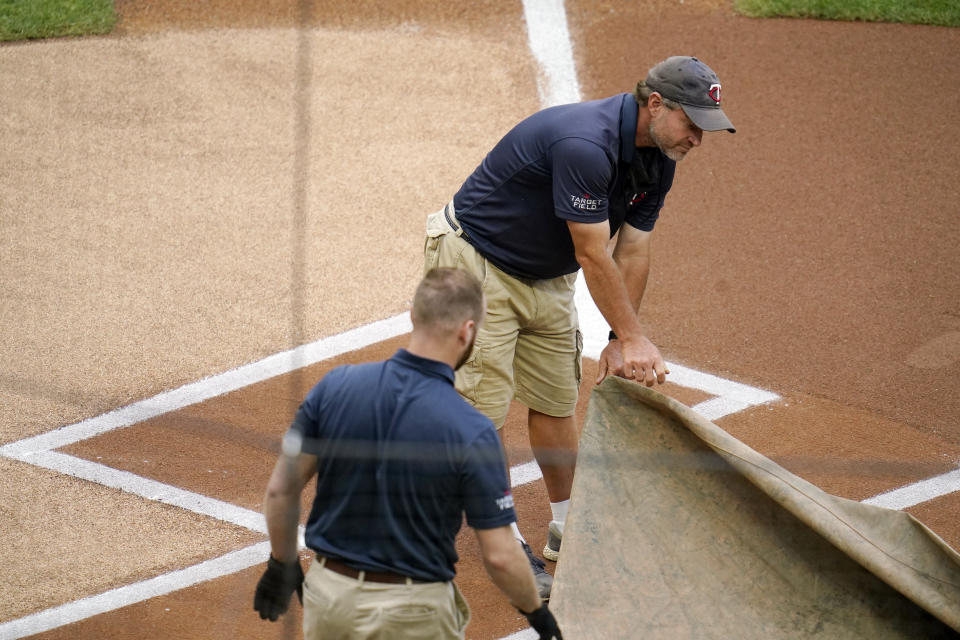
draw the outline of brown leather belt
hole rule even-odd
[[[400,574],[390,572],[370,571],[361,571],[347,565],[338,560],[327,557],[324,562],[323,567],[339,574],[358,580],[362,572],[364,581],[393,584],[407,584],[408,578]],[[423,581],[413,579],[409,579],[414,583],[422,583]]]

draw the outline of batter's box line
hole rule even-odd
[[[0,624],[0,639],[11,640],[40,633],[170,593],[221,577],[237,573],[264,561],[270,551],[270,541],[265,541],[186,568],[84,598]]]

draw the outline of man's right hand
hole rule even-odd
[[[287,611],[292,594],[296,591],[302,604],[302,584],[304,580],[304,575],[298,558],[292,562],[284,563],[277,560],[271,555],[268,561],[267,568],[257,584],[254,601],[254,609],[259,612],[261,619],[268,619],[275,622],[281,614]]]
[[[598,360],[598,371],[595,383],[598,385],[609,375],[613,375],[624,378],[623,371],[622,349],[619,340],[613,338],[602,351]]]
[[[540,608],[530,613],[523,612],[530,625],[539,635],[540,640],[563,640],[561,633],[556,620],[553,615],[549,610],[545,603]]]

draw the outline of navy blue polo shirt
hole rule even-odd
[[[656,148],[635,148],[638,105],[632,94],[624,93],[609,98],[548,108],[523,120],[494,147],[453,198],[457,217],[467,240],[486,258],[510,275],[530,279],[554,278],[579,270],[566,220],[591,224],[609,220],[611,237],[625,221],[641,231],[652,231],[674,177],[675,163]],[[630,168],[639,164],[643,168],[631,174]]]
[[[454,372],[447,364],[418,357],[401,348],[391,359],[381,362],[342,366],[331,371],[306,395],[292,426],[304,436],[303,452],[318,456],[317,490],[306,528],[306,545],[321,555],[337,558],[356,569],[393,572],[428,581],[449,581],[455,576],[455,539],[465,514],[468,525],[477,529],[496,528],[516,521],[500,440],[491,421],[466,402],[454,389]]]

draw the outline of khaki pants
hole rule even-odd
[[[425,271],[435,267],[451,267],[467,270],[481,280],[487,303],[487,316],[478,334],[474,350],[470,358],[456,373],[456,388],[471,404],[490,418],[499,429],[503,424],[513,396],[530,408],[553,417],[565,417],[574,415],[581,378],[582,342],[574,299],[575,274],[544,280],[520,279],[507,274],[488,261],[461,237],[462,229],[451,226],[452,204],[428,217],[425,247]]]
[[[469,607],[454,582],[391,584],[378,583],[347,577],[323,568],[325,558],[318,558],[310,567],[305,577],[303,593],[304,605],[303,627],[305,640],[385,640],[462,639],[470,617]]]

